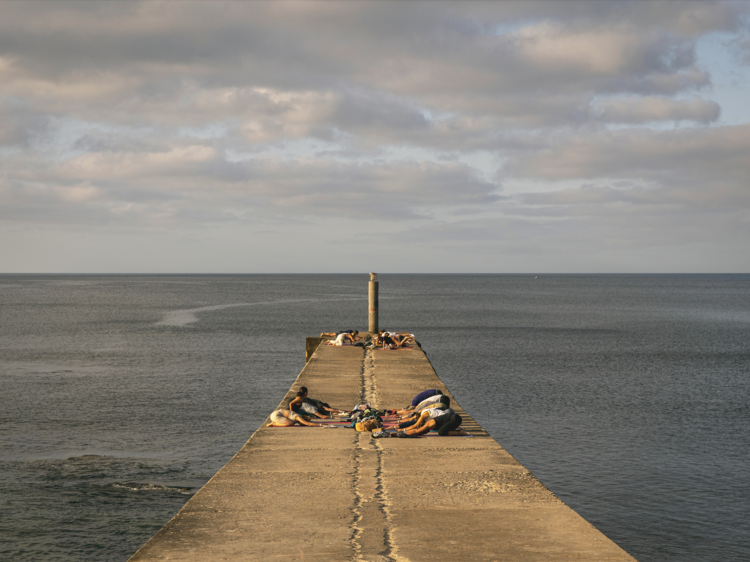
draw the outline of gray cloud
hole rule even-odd
[[[24,168],[22,159],[11,159],[10,165],[17,171],[0,184],[6,202],[4,220],[32,220],[36,208],[38,221],[71,220],[78,223],[87,212],[92,223],[118,222],[136,217],[137,224],[165,224],[199,220],[207,223],[215,221],[253,219],[264,214],[271,216],[298,215],[328,216],[333,215],[359,216],[387,220],[424,218],[437,209],[457,206],[490,205],[499,200],[496,186],[478,178],[470,167],[459,163],[409,163],[345,164],[328,161],[316,161],[292,163],[268,159],[234,162],[225,161],[209,146],[192,145],[161,152],[92,152],[66,162],[39,170]],[[67,212],[58,213],[63,206]]]
[[[530,7],[502,2],[493,8],[468,4],[461,13],[457,5],[442,3],[398,7],[363,2],[351,7],[323,3],[308,7],[298,3],[222,4],[222,10],[202,3],[45,3],[42,11],[33,3],[4,4],[0,36],[0,48],[11,83],[5,87],[12,93],[34,100],[43,111],[60,112],[109,112],[113,119],[144,118],[159,121],[170,114],[183,121],[242,113],[241,105],[259,89],[284,90],[292,94],[345,92],[351,87],[372,91],[360,97],[389,104],[393,93],[411,98],[434,111],[484,111],[499,117],[517,116],[513,95],[525,100],[531,90],[540,101],[567,91],[579,104],[586,95],[624,93],[669,95],[705,86],[711,80],[705,71],[695,67],[694,37],[680,32],[680,19],[714,24],[713,30],[727,28],[729,7],[721,4],[711,11],[691,3],[671,4],[669,18],[664,9],[597,5],[598,21],[578,4],[560,8],[556,4]],[[544,13],[546,18],[499,36],[493,31],[497,25],[524,21]],[[213,93],[222,98],[215,112],[206,112],[199,100]],[[339,112],[345,114],[355,100],[342,94]],[[661,25],[666,19],[673,29]],[[608,21],[617,17],[616,27]]]
[[[679,121],[686,120],[707,123],[715,121],[719,118],[721,109],[718,103],[705,100],[696,96],[686,100],[678,100],[662,97],[634,97],[604,100],[591,108],[593,114],[603,121],[615,123],[643,123],[659,121]]]
[[[95,225],[122,228],[216,228],[263,225],[279,230],[337,220],[365,221],[422,245],[440,240],[457,248],[482,247],[514,253],[563,251],[564,247],[633,249],[700,241],[702,224],[711,225],[710,243],[747,235],[749,126],[720,126],[721,106],[712,99],[715,77],[696,55],[699,43],[718,31],[727,34],[727,46],[747,62],[748,4],[739,2],[199,2],[28,2],[0,3],[0,221],[5,225]]]
[[[634,129],[583,134],[561,135],[545,149],[519,157],[510,167],[519,175],[552,180],[575,179],[589,179],[599,177],[647,180],[657,184],[676,187],[685,186],[695,189],[715,189],[724,187],[732,189],[738,194],[747,192],[747,178],[750,171],[750,124],[702,129],[681,129],[670,131],[657,131]]]

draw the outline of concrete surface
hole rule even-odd
[[[311,358],[315,351],[318,347],[323,341],[329,340],[332,338],[312,337],[306,337],[306,357],[305,361],[308,362]]]
[[[300,386],[307,386],[311,395],[344,410],[363,400],[379,408],[404,407],[422,389],[439,388],[452,397],[452,405],[464,419],[463,425],[474,437],[428,437],[416,439],[373,439],[370,434],[342,428],[260,428],[226,466],[189,500],[176,516],[129,560],[136,561],[177,560],[206,561],[224,560],[429,561],[437,560],[472,561],[486,560],[541,561],[577,560],[622,561],[635,560],[552,494],[463,411],[437,376],[422,349],[365,351],[358,347],[321,346],[316,350],[281,404],[286,405]]]

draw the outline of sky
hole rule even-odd
[[[750,273],[750,2],[674,1],[395,2],[45,1],[0,1],[0,273]]]

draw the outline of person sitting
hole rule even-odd
[[[288,427],[298,423],[302,425],[316,427],[322,427],[322,425],[312,423],[299,414],[296,413],[290,410],[280,409],[274,411],[269,417],[272,423],[266,424],[270,427]]]
[[[328,412],[330,414],[338,414],[345,413],[345,411],[333,408],[329,404],[317,399],[311,398],[308,395],[308,390],[306,386],[301,386],[299,392],[301,392],[303,396],[303,402],[311,405],[315,407],[320,411]]]
[[[289,402],[289,410],[295,413],[313,415],[319,418],[326,418],[329,416],[320,412],[317,407],[304,401],[304,392],[298,391],[294,399]]]

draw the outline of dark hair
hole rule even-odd
[[[450,398],[447,396],[443,396],[440,401],[440,402],[444,404],[448,407],[450,407]]]
[[[300,391],[299,390],[296,394],[296,396],[301,397],[299,396],[304,396],[304,392]]]
[[[303,386],[301,387],[300,388],[300,392],[303,393],[307,393],[308,391],[307,387]]]
[[[443,392],[441,390],[437,389],[436,390],[436,394],[439,395],[443,395]]]

